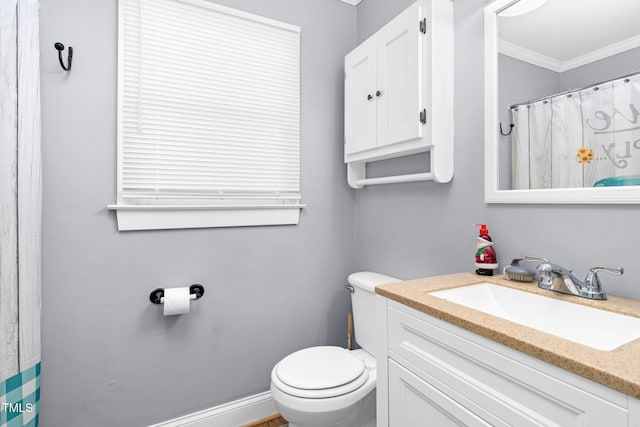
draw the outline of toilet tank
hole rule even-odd
[[[353,288],[351,295],[354,324],[355,339],[358,344],[369,353],[375,355],[375,330],[377,325],[376,320],[375,286],[390,283],[402,281],[400,279],[373,272],[359,272],[350,274],[347,281]]]

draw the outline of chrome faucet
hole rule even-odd
[[[598,276],[598,272],[603,271],[617,275],[622,275],[625,270],[621,267],[592,267],[583,282],[572,275],[572,271],[553,263],[546,259],[527,255],[524,260],[528,261],[541,262],[537,267],[539,275],[538,280],[538,285],[540,288],[578,296],[591,299],[602,300],[607,298],[606,293],[602,288],[600,280]]]

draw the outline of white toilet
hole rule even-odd
[[[271,373],[271,393],[278,411],[288,421],[290,427],[375,427],[376,374],[375,345],[374,341],[376,324],[375,313],[376,308],[374,287],[378,285],[400,281],[400,279],[372,272],[358,272],[350,275],[347,280],[351,286],[347,286],[351,291],[355,337],[361,349],[350,351],[339,347],[329,346],[312,347],[300,350],[289,355],[276,364]]]

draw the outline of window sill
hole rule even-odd
[[[204,206],[166,205],[153,206],[127,205],[108,205],[107,209],[116,211],[118,228],[119,231],[177,229],[198,228],[256,226],[279,225],[294,225],[299,223],[299,214],[301,209],[307,205],[301,204],[293,205]]]

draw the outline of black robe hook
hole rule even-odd
[[[67,61],[68,63],[66,67],[65,65],[62,58],[62,52],[65,48],[65,47],[62,43],[58,42],[57,41],[54,45],[55,49],[58,50],[58,56],[61,67],[66,71],[68,71],[71,69],[73,56],[73,48],[70,46],[68,49],[68,59]]]
[[[502,123],[500,123],[500,133],[504,136],[508,136],[512,134],[513,128],[515,126],[512,122],[509,126],[510,126],[510,129],[508,133],[505,133],[503,132]]]

